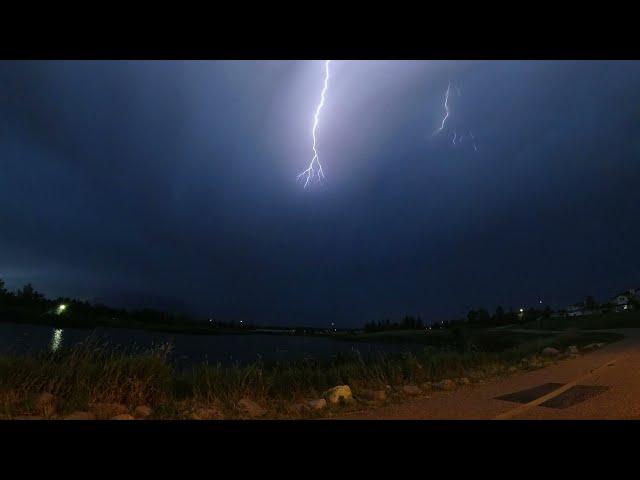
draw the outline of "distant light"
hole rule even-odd
[[[64,304],[60,304],[57,308],[57,314],[59,315],[63,313],[67,308],[68,307]]]
[[[523,313],[525,311],[523,310],[525,309],[521,308],[519,309],[520,313]]]

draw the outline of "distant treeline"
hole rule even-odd
[[[364,329],[368,332],[402,330],[424,329],[427,328],[433,329],[446,328],[453,325],[464,323],[487,326],[515,324],[522,323],[541,318],[547,318],[551,317],[552,312],[549,306],[543,310],[537,309],[523,309],[523,311],[515,311],[512,309],[506,311],[499,305],[492,314],[482,308],[470,310],[465,318],[442,321],[428,323],[423,321],[420,317],[406,316],[399,321],[392,321],[388,319],[381,321],[373,321],[365,324]]]
[[[382,321],[374,321],[366,323],[364,327],[364,331],[370,332],[394,330],[424,329],[425,325],[423,321],[420,317],[406,316],[399,321],[391,321],[389,318]]]
[[[278,327],[252,324],[242,321],[227,321],[213,318],[197,317],[184,313],[163,311],[149,308],[137,309],[122,309],[66,297],[50,299],[36,290],[30,282],[14,292],[8,290],[4,281],[0,278],[0,321],[19,323],[54,325],[61,328],[86,328],[105,327],[155,330],[180,333],[249,333],[255,330],[262,333],[292,332],[296,334],[322,334],[337,331],[332,328],[317,328],[301,326]]]
[[[195,323],[194,319],[188,315],[180,313],[173,313],[151,309],[130,310],[114,308],[100,304],[92,304],[86,301],[65,297],[50,299],[36,289],[29,283],[14,292],[8,290],[4,281],[0,278],[0,319],[6,321],[38,323],[50,323],[55,317],[55,323],[67,327],[148,325],[163,325],[169,327]]]

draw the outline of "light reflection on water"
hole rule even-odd
[[[60,347],[62,343],[63,337],[63,330],[61,329],[54,329],[50,347],[50,348],[52,352],[56,352]]]
[[[359,342],[339,341],[324,337],[285,335],[236,335],[230,334],[208,335],[174,334],[148,331],[104,328],[92,329],[67,328],[63,329],[44,326],[0,322],[0,353],[14,353],[19,354],[46,351],[58,353],[64,349],[71,348],[92,338],[98,344],[115,349],[155,349],[168,343],[172,346],[167,359],[179,367],[189,368],[194,365],[206,364],[215,365],[219,363],[225,365],[244,364],[257,361],[274,362],[308,359],[330,359],[342,354],[357,352],[363,355],[374,355],[380,352],[393,353],[420,350],[425,347],[400,344],[382,344]]]

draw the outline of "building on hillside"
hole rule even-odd
[[[631,300],[636,296],[629,292],[632,291],[628,291],[619,294],[612,298],[611,302],[614,307],[614,311],[619,312],[623,312],[632,309]]]

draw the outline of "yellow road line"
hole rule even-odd
[[[503,413],[493,418],[495,420],[502,420],[509,419],[545,402],[559,395],[568,390],[582,381],[594,375],[599,371],[604,368],[615,363],[620,357],[620,355],[612,360],[609,360],[602,365],[573,381],[551,392],[528,403]]]

